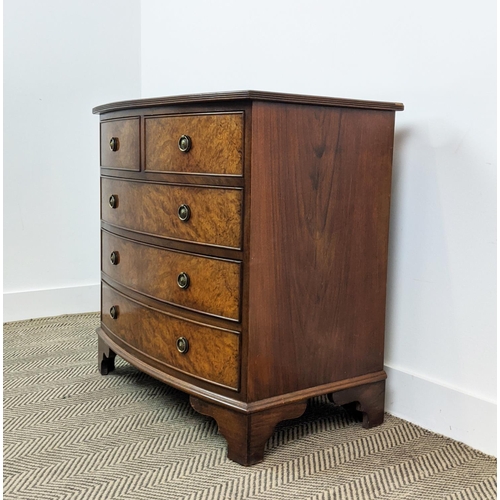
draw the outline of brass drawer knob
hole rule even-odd
[[[176,347],[178,351],[182,354],[186,354],[188,352],[189,348],[189,344],[188,340],[184,337],[179,337],[176,341]]]
[[[192,141],[190,137],[186,135],[182,135],[179,139],[178,142],[178,146],[180,151],[186,153],[190,150],[192,145]]]
[[[183,204],[179,206],[178,211],[178,216],[181,221],[186,222],[188,221],[191,215],[191,211],[189,206],[185,204]]]
[[[116,152],[119,148],[119,139],[116,137],[112,137],[109,142],[109,146],[111,150],[111,151]]]
[[[114,209],[116,209],[118,205],[118,196],[116,195],[111,195],[109,198],[108,203],[109,201],[109,206]]]
[[[112,306],[109,312],[112,319],[116,320],[118,316],[118,306]]]
[[[190,283],[190,279],[187,273],[183,272],[182,272],[178,275],[177,280],[177,282],[178,286],[182,289],[186,289],[189,287]]]
[[[113,266],[114,265],[118,265],[119,261],[119,253],[116,251],[112,251],[110,255],[110,260]]]

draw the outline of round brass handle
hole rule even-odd
[[[113,265],[117,265],[119,262],[119,253],[116,251],[112,251],[110,255],[110,260],[112,264]]]
[[[177,280],[177,282],[178,286],[182,289],[186,289],[189,287],[190,283],[190,279],[187,273],[183,272],[182,272],[178,275]]]
[[[114,209],[117,208],[118,204],[118,196],[116,195],[111,195],[109,198],[109,206]]]
[[[185,204],[183,204],[179,206],[178,211],[178,216],[181,221],[186,222],[188,221],[191,215],[191,211],[189,206]]]
[[[178,142],[178,146],[181,152],[187,153],[191,148],[192,146],[192,141],[190,137],[186,135],[182,135],[179,139]]]
[[[119,148],[119,139],[116,137],[112,137],[109,142],[109,146],[111,150],[111,151],[116,152]]]
[[[186,354],[188,352],[189,348],[189,344],[188,340],[184,337],[179,337],[176,341],[176,347],[178,351],[182,354]]]
[[[117,319],[118,315],[118,306],[112,306],[109,312],[112,319]]]

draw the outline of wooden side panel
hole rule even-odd
[[[145,171],[163,171],[205,174],[232,175],[241,176],[243,163],[243,113],[173,116],[145,118],[145,140],[146,156]],[[191,142],[191,147],[188,152],[181,152],[178,146],[179,138],[184,135],[190,136]]]
[[[134,290],[159,300],[178,305],[197,311],[228,318],[238,321],[240,312],[240,263],[219,259],[209,258],[186,253],[177,252],[131,241],[102,231],[102,270],[114,280]],[[186,273],[189,278],[189,286],[184,290],[178,286],[177,280],[180,273]],[[118,255],[118,261],[114,266],[109,258],[112,252]]]
[[[143,356],[150,357],[168,366],[205,380],[237,390],[239,386],[239,334],[184,320],[142,305],[125,297],[102,282],[102,315],[101,320],[104,326],[120,339],[127,343],[132,348],[130,352],[137,351]],[[188,340],[189,350],[183,354],[177,350],[176,342],[181,336]],[[117,311],[117,316],[114,320],[109,313],[113,305]]]
[[[147,234],[174,239],[233,248],[241,249],[242,233],[242,190],[237,188],[214,188],[133,182],[107,178],[101,178],[101,216],[103,220],[116,226]],[[188,221],[182,222],[178,216],[178,208],[184,204],[189,206],[191,215]],[[112,194],[117,202],[115,209],[110,206],[109,199]]]
[[[256,400],[382,370],[383,360],[388,234],[394,120],[394,112],[265,103],[254,103],[252,111],[252,156],[250,217],[248,375],[249,400]]]
[[[101,163],[102,167],[140,171],[140,148],[139,129],[140,119],[137,117],[118,120],[104,121],[100,123],[100,141]],[[109,144],[112,137],[118,138],[118,150],[115,151],[111,150]]]

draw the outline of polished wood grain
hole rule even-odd
[[[116,236],[104,230],[102,236],[101,253],[102,271],[116,281],[139,292],[163,301],[217,316],[238,320],[240,316],[240,295],[241,263],[179,252],[140,243]],[[188,288],[183,289],[178,286],[177,279],[181,272],[187,273],[190,281]],[[114,266],[109,258],[112,252],[119,253],[119,262]]]
[[[256,103],[253,109],[252,166],[249,277],[248,393],[255,400],[383,370],[383,356],[388,233],[394,113],[389,112],[292,105],[286,107],[270,103]]]
[[[401,111],[405,108],[402,103],[348,99],[340,98],[283,93],[249,90],[225,92],[193,94],[114,102],[95,107],[92,111],[95,115],[117,110],[127,110],[137,108],[147,108],[182,104],[220,102],[243,101],[247,100],[258,101],[266,101],[297,104],[307,104],[340,107],[385,110]]]
[[[237,408],[246,405],[241,396],[241,391],[213,383],[207,380],[192,376],[179,370],[172,368],[149,357],[144,356],[124,342],[102,324],[96,330],[97,336],[115,352],[122,359],[139,370],[156,379],[170,386],[186,393],[206,398],[211,401],[232,407],[233,405]]]
[[[145,123],[145,171],[163,171],[196,174],[242,175],[243,139],[243,113],[220,113],[196,115],[187,115],[146,118]],[[183,152],[179,149],[178,142],[182,134],[190,137],[192,145],[188,152]]]
[[[283,420],[297,418],[303,414],[307,406],[307,401],[302,401],[286,405],[282,405],[258,412],[250,413],[244,413],[191,396],[190,403],[197,412],[214,418],[218,424],[219,430],[226,440],[228,445],[228,458],[242,465],[247,466],[257,464],[263,460],[265,444],[272,435],[276,425]]]
[[[233,332],[216,328],[209,325],[189,321],[147,307],[126,297],[102,282],[102,324],[129,345],[131,349],[191,375],[234,389],[238,389],[240,357],[239,348],[239,335]],[[187,338],[190,347],[184,355],[176,349],[176,340],[181,337]],[[113,305],[118,311],[116,319],[112,318],[109,312]]]
[[[140,170],[140,148],[139,129],[140,119],[136,117],[124,119],[105,121],[101,122],[100,127],[100,150],[101,166],[114,169]],[[111,151],[109,144],[110,140],[113,136],[118,139],[119,146],[117,151]]]
[[[242,190],[235,188],[212,188],[197,186],[185,186],[164,184],[131,182],[108,178],[101,178],[101,218],[111,224],[142,233],[181,240],[240,249],[242,236]],[[186,222],[181,221],[178,216],[178,207],[186,203],[191,209],[191,218]],[[117,207],[113,209],[109,204],[110,195],[115,195],[118,199]]]

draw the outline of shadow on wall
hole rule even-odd
[[[386,336],[385,362],[389,365],[425,372],[425,368],[442,362],[442,355],[450,347],[447,340],[454,330],[453,303],[450,272],[450,266],[442,202],[437,169],[438,163],[427,127],[397,128],[395,135],[389,244],[389,255],[387,293]],[[434,345],[429,345],[430,334],[432,339]]]

